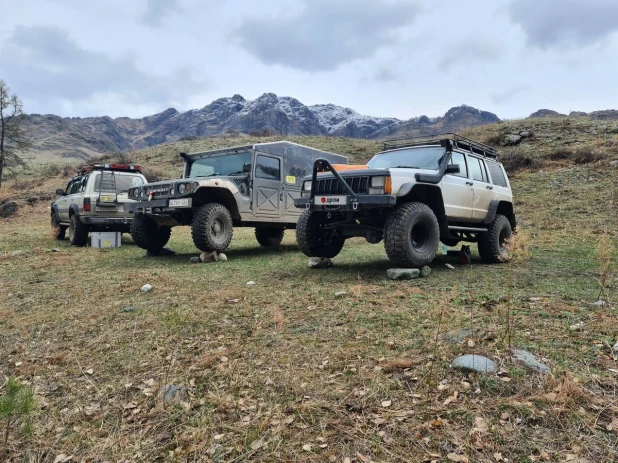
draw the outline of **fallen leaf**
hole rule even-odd
[[[454,462],[464,463],[468,463],[469,461],[468,457],[463,455],[459,455],[454,453],[449,453],[447,456],[448,459]]]
[[[386,400],[381,402],[382,407],[390,407],[392,405],[392,401],[390,400]]]
[[[257,450],[261,448],[266,445],[266,442],[260,439],[261,440],[256,440],[252,442],[250,446],[251,450]]]
[[[224,434],[217,434],[212,438],[215,440],[219,440],[223,438],[224,436]]]
[[[503,457],[501,453],[494,453],[493,456],[495,460],[499,462],[503,461]]]
[[[540,453],[541,458],[542,458],[546,461],[550,461],[551,459],[549,455],[545,450],[541,450]]]
[[[345,457],[343,461],[343,463],[351,463],[351,459],[349,457]]]
[[[87,375],[92,375],[94,372],[95,371],[91,368],[85,371],[85,373],[89,374]]]
[[[363,455],[357,451],[356,456],[361,462],[366,462],[370,461],[370,458]]]
[[[469,339],[467,343],[469,347],[473,347],[475,346],[475,342],[471,339]]]
[[[302,446],[302,448],[303,450],[308,452],[311,451],[312,447],[311,444],[306,444]]]

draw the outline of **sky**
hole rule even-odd
[[[561,112],[618,109],[618,0],[130,0],[0,0],[0,78],[23,100],[25,113],[51,113],[67,117],[112,116],[144,117],[173,107],[181,111],[201,108],[218,98],[238,94],[252,100],[267,92],[294,97],[306,105],[331,103],[351,108],[366,115],[407,119],[422,115],[441,116],[451,107],[464,104],[495,113],[502,118],[522,118],[543,107]]]

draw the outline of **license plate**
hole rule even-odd
[[[102,202],[114,202],[115,200],[115,196],[111,195],[101,195],[100,200]]]
[[[175,199],[169,200],[169,207],[190,207],[191,203],[190,202],[190,198],[185,198],[187,199]]]
[[[116,207],[95,207],[95,212],[115,212],[119,209]]]
[[[347,196],[343,196],[315,196],[315,205],[347,205]]]

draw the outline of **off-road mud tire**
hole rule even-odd
[[[436,254],[439,242],[439,227],[437,219],[430,207],[422,203],[412,202],[402,204],[393,211],[386,222],[384,244],[387,255],[392,264],[404,267],[421,267],[432,262]]]
[[[320,257],[333,258],[339,254],[343,246],[345,241],[339,237],[334,235],[332,231],[327,232],[322,230],[320,226],[327,220],[325,213],[306,209],[302,213],[299,218],[296,229],[296,236],[299,247],[306,256],[313,257]]]
[[[136,213],[132,222],[131,225],[130,231],[133,242],[139,247],[154,253],[158,252],[166,245],[170,238],[171,234],[171,227],[163,226],[158,225],[154,220],[142,213]]]
[[[255,228],[255,235],[256,239],[261,246],[268,247],[278,247],[281,243],[283,239],[285,230],[281,228]]]
[[[53,236],[57,240],[63,240],[65,239],[67,227],[60,224],[60,222],[55,211],[51,215],[51,228]]]
[[[87,242],[89,230],[87,226],[81,222],[76,214],[72,214],[70,217],[69,234],[69,241],[72,246],[85,246]]]
[[[198,209],[194,214],[192,224],[192,236],[195,246],[200,250],[204,252],[221,252],[228,248],[233,236],[233,224],[231,215],[228,209],[220,203],[210,203]]]
[[[478,234],[478,250],[482,261],[489,263],[497,263],[506,262],[511,258],[507,247],[508,241],[512,236],[512,230],[510,222],[506,216],[498,214],[493,221],[488,227],[488,232],[483,232]]]

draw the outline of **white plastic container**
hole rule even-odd
[[[91,232],[91,248],[108,248],[121,247],[121,232]]]

